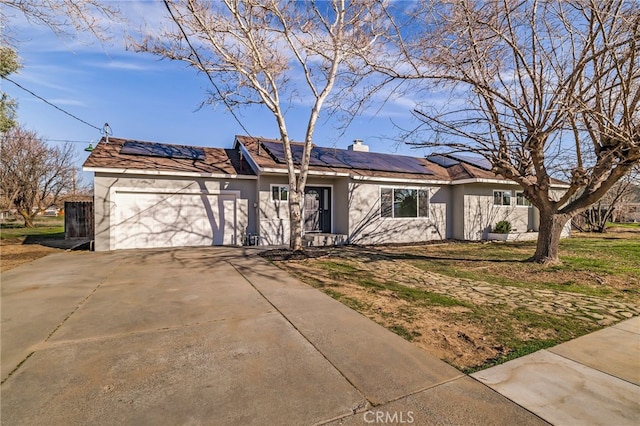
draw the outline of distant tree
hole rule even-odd
[[[73,187],[73,147],[69,144],[54,148],[48,146],[38,137],[36,133],[19,127],[14,127],[0,136],[0,192],[9,204],[13,205],[24,220],[25,227],[34,227],[33,218],[41,211],[55,204],[61,193]]]
[[[594,232],[606,232],[608,222],[614,221],[616,213],[620,211],[621,207],[635,199],[637,190],[637,172],[629,174],[612,186],[606,194],[595,203],[579,215],[576,222],[581,225],[579,230]]]
[[[0,133],[5,132],[16,125],[15,117],[17,105],[16,101],[3,92],[0,95]],[[0,78],[4,78],[11,74],[16,72],[20,67],[16,52],[8,46],[0,46]]]
[[[296,250],[302,249],[302,206],[314,133],[321,110],[325,111],[333,99],[353,93],[363,74],[364,67],[359,58],[371,50],[379,30],[386,24],[378,0],[347,1],[341,0],[300,2],[269,0],[223,0],[214,2],[206,0],[164,0],[172,23],[169,30],[147,35],[132,45],[135,50],[185,62],[209,77],[213,86],[209,99],[210,103],[223,103],[231,112],[244,105],[263,104],[272,114],[284,147],[289,183],[290,248]],[[304,149],[299,165],[294,162],[287,112],[294,102],[307,106],[308,114],[305,120]]]
[[[369,63],[391,78],[416,81],[427,86],[431,97],[449,93],[449,98],[416,109],[415,115],[423,123],[414,135],[414,142],[421,145],[479,154],[491,162],[494,171],[522,186],[526,197],[540,212],[539,238],[532,262],[557,263],[560,234],[565,224],[602,197],[640,161],[640,2],[619,0],[429,1],[425,0],[411,9],[407,23],[389,37],[393,45],[388,55],[370,59]],[[553,191],[552,173],[561,158],[570,176],[569,188],[562,194]],[[421,142],[425,133],[430,140]]]
[[[17,103],[2,91],[0,102],[1,163],[0,176],[0,207],[5,208],[15,207],[23,218],[26,226],[33,226],[33,217],[38,211],[56,203],[58,196],[72,181],[72,148],[69,144],[58,148],[49,148],[33,133],[18,127],[15,119]],[[107,40],[109,36],[109,26],[120,19],[119,11],[113,2],[97,0],[0,0],[0,78],[6,79],[20,68],[15,49],[11,47],[13,41],[9,19],[14,11],[21,14],[30,22],[47,26],[59,37],[88,32],[93,34],[98,40]]]

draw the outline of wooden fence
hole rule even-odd
[[[65,202],[64,212],[65,220],[65,239],[81,238],[94,239],[94,207],[93,202]]]

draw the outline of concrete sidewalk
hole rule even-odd
[[[638,318],[599,332],[473,375],[469,377],[322,293],[302,283],[257,256],[255,250],[235,248],[187,249],[55,254],[2,274],[2,424],[20,425],[133,424],[273,424],[290,425],[443,424],[478,425],[517,424],[595,424],[606,418],[608,424],[638,420]],[[561,359],[545,371],[550,356]]]
[[[56,254],[2,274],[2,424],[21,425],[194,424],[272,424],[287,425],[388,423],[440,424],[545,424],[542,420],[496,392],[442,362],[320,292],[301,283],[247,250],[231,248],[188,249]]]
[[[557,425],[636,425],[640,423],[640,316],[584,336],[549,349],[540,351],[489,369],[471,375],[475,378],[551,423]]]

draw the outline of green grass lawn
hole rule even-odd
[[[526,262],[535,250],[535,242],[484,243],[473,243],[453,244],[431,248],[427,246],[419,252],[425,257],[414,256],[413,264],[422,269],[453,277],[470,279],[511,286],[541,288],[566,291],[598,296],[618,296],[629,294],[640,296],[640,235],[626,235],[622,238],[612,234],[597,234],[576,236],[562,240],[560,246],[561,265],[547,266]]]
[[[640,223],[618,223],[608,222],[607,224],[607,228],[618,228],[634,230],[640,230]]]
[[[0,223],[0,239],[4,243],[9,244],[13,243],[18,244],[22,243],[25,239],[30,238],[44,239],[49,238],[64,238],[64,217],[38,217],[35,221],[35,228],[26,228],[22,221],[13,221]]]

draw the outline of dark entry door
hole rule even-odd
[[[305,232],[314,232],[331,233],[331,188],[325,187],[305,187],[304,208],[304,228]]]

